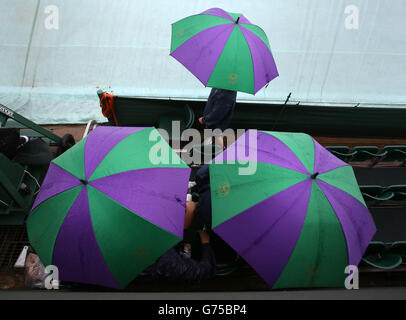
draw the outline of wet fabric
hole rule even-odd
[[[135,282],[141,283],[159,281],[163,280],[172,282],[187,281],[198,281],[208,279],[215,276],[216,260],[213,250],[209,244],[202,244],[202,248],[201,259],[198,261],[181,254],[176,248],[172,248],[159,258],[154,264],[149,267],[135,279]]]
[[[358,265],[376,231],[375,224],[361,193],[351,166],[337,158],[307,134],[286,132],[249,130],[228,147],[231,152],[225,152],[214,159],[210,166],[210,182],[212,190],[212,230],[237,252],[267,283],[270,288],[327,287],[343,287],[346,275],[342,271],[349,265]],[[252,170],[248,172],[242,170],[241,160],[249,161]],[[247,150],[250,156],[246,158]]]
[[[157,143],[150,139],[151,135],[165,141],[154,128],[99,126],[83,139],[51,162],[48,171],[26,223],[28,238],[44,265],[58,265],[60,281],[84,283],[122,289],[163,254],[179,242],[183,236],[185,213],[185,204],[190,174],[190,169],[168,145],[163,145],[172,161],[166,164],[152,162],[149,150]]]
[[[213,129],[220,129],[223,131],[228,128],[234,113],[235,106],[237,94],[237,92],[228,90],[213,88],[208,98],[203,114],[203,122],[208,128]]]
[[[172,24],[170,55],[179,62],[195,76],[205,86],[255,94],[279,75],[267,35],[262,28],[252,23],[241,13],[231,13],[219,8],[212,8],[200,13],[183,18]]]

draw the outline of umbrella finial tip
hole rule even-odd
[[[315,172],[317,173],[313,173],[310,177],[312,177],[310,178],[314,180],[314,178],[315,180],[318,174],[319,176],[319,172]]]
[[[80,179],[80,181],[82,184],[87,185],[88,183],[88,181],[83,179]]]

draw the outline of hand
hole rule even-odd
[[[201,117],[198,119],[199,123],[203,125],[203,117]]]
[[[200,239],[202,244],[209,244],[210,240],[210,236],[209,233],[205,232],[206,231],[202,231],[199,233]]]

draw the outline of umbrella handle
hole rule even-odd
[[[311,179],[315,180],[314,179],[318,176],[316,175],[319,175],[319,172],[317,172],[311,175]]]

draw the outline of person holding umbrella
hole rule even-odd
[[[200,231],[199,236],[201,244],[201,256],[199,260],[194,259],[182,250],[178,244],[172,247],[137,276],[134,281],[135,284],[146,283],[161,281],[179,282],[184,281],[199,281],[208,279],[214,277],[216,273],[216,260],[214,252],[210,245],[210,236],[208,232],[204,231]],[[185,230],[190,228],[196,207],[196,202],[187,202],[186,205],[184,226]],[[39,267],[42,264],[34,249],[31,246],[32,255],[36,260],[35,266]],[[44,281],[37,276],[33,276],[30,272],[28,280],[32,282],[36,280]]]
[[[211,223],[212,219],[211,214],[211,195],[210,182],[209,165],[205,164],[199,169],[196,174],[196,190],[199,195],[199,200],[197,204],[195,204],[194,217],[191,223],[191,227],[200,230],[204,229],[209,231],[211,228]]]
[[[177,282],[186,281],[199,281],[209,279],[215,276],[216,270],[216,261],[214,253],[209,243],[210,241],[210,234],[204,231],[200,231],[199,235],[201,243],[201,256],[200,260],[196,260],[183,253],[183,250],[178,248],[177,246],[170,249],[144,271],[135,279],[135,283],[145,283],[161,281]]]
[[[249,141],[250,129],[245,134],[236,140],[230,150],[218,156],[209,164],[211,196],[212,230],[229,245],[261,276],[271,289],[310,287],[344,287],[347,276],[345,271],[349,265],[358,266],[376,231],[375,223],[360,190],[352,167],[333,155],[308,134],[295,132],[255,131],[256,141],[255,145]],[[256,172],[250,175],[239,175],[241,166],[239,162],[244,156],[244,152],[237,152],[241,147],[245,150],[256,149],[256,154],[248,161],[257,163]]]
[[[237,93],[236,91],[228,90],[224,89],[212,88],[202,116],[198,119],[199,123],[207,128],[212,129],[219,129],[223,131],[227,129],[234,113],[235,105],[236,101]],[[224,144],[222,136],[218,136],[218,144],[224,149]]]
[[[199,195],[199,199],[197,203],[192,201],[187,203],[187,208],[185,218],[185,229],[184,240],[185,244],[190,244],[196,233],[202,230],[208,232],[211,230],[212,213],[211,200],[210,178],[209,171],[209,165],[205,164],[199,169],[196,174],[196,183],[195,190]]]
[[[211,8],[200,13],[179,20],[172,24],[170,55],[179,62],[197,78],[204,86],[213,88],[208,99],[203,115],[198,121],[207,128],[226,130],[233,116],[237,92],[245,92],[254,95],[279,75],[267,36],[259,26],[255,25],[242,14],[229,12],[219,8]],[[223,147],[223,140],[221,136],[218,143]]]
[[[190,169],[168,145],[169,151],[174,162],[166,164],[154,164],[150,157],[150,150],[156,145],[150,136],[159,136],[159,132],[154,128],[134,127],[116,127],[102,126],[97,128],[67,151],[52,161],[46,176],[27,219],[27,233],[32,246],[45,266],[54,265],[58,267],[60,280],[123,289],[137,276],[155,261],[182,240],[184,231],[185,203],[190,173]]]
[[[209,128],[226,129],[231,119],[233,114],[237,91],[255,95],[260,90],[279,75],[267,36],[263,30],[249,21],[243,14],[228,12],[220,8],[212,8],[182,19],[172,24],[170,55],[179,62],[188,70],[204,85],[212,88],[203,116],[198,121]]]
[[[216,88],[249,93],[254,95],[271,81],[279,75],[267,36],[261,28],[250,21],[241,13],[228,12],[220,8],[211,8],[203,12],[186,17],[172,24],[170,55],[179,62],[188,70],[206,87]]]
[[[209,233],[200,229],[199,234],[201,245],[201,256],[200,260],[193,259],[190,254],[177,246],[174,247],[169,250],[152,264],[137,277],[135,281],[137,283],[144,283],[162,281],[178,282],[181,281],[198,281],[208,279],[214,277],[216,272],[216,260],[214,252],[210,245],[210,237]],[[186,235],[190,235],[191,228],[192,224],[195,224],[195,219],[196,203],[191,201],[186,203],[184,230]]]
[[[191,258],[176,246],[170,249],[154,262],[135,278],[134,283],[144,283],[160,281],[169,281],[173,282],[186,281],[199,281],[211,278],[215,276],[216,268],[216,259],[213,250],[210,245],[210,236],[208,232],[202,231],[198,233],[201,243],[201,257],[199,261]],[[28,272],[26,276],[30,284],[35,285],[39,285],[35,281],[43,282],[42,274],[36,275],[32,272],[31,268],[44,268],[38,256],[32,248],[30,248],[31,253],[30,256],[34,263],[29,264]],[[191,219],[195,210],[195,202],[188,202],[186,206],[185,219],[185,229],[189,228],[192,222]]]

